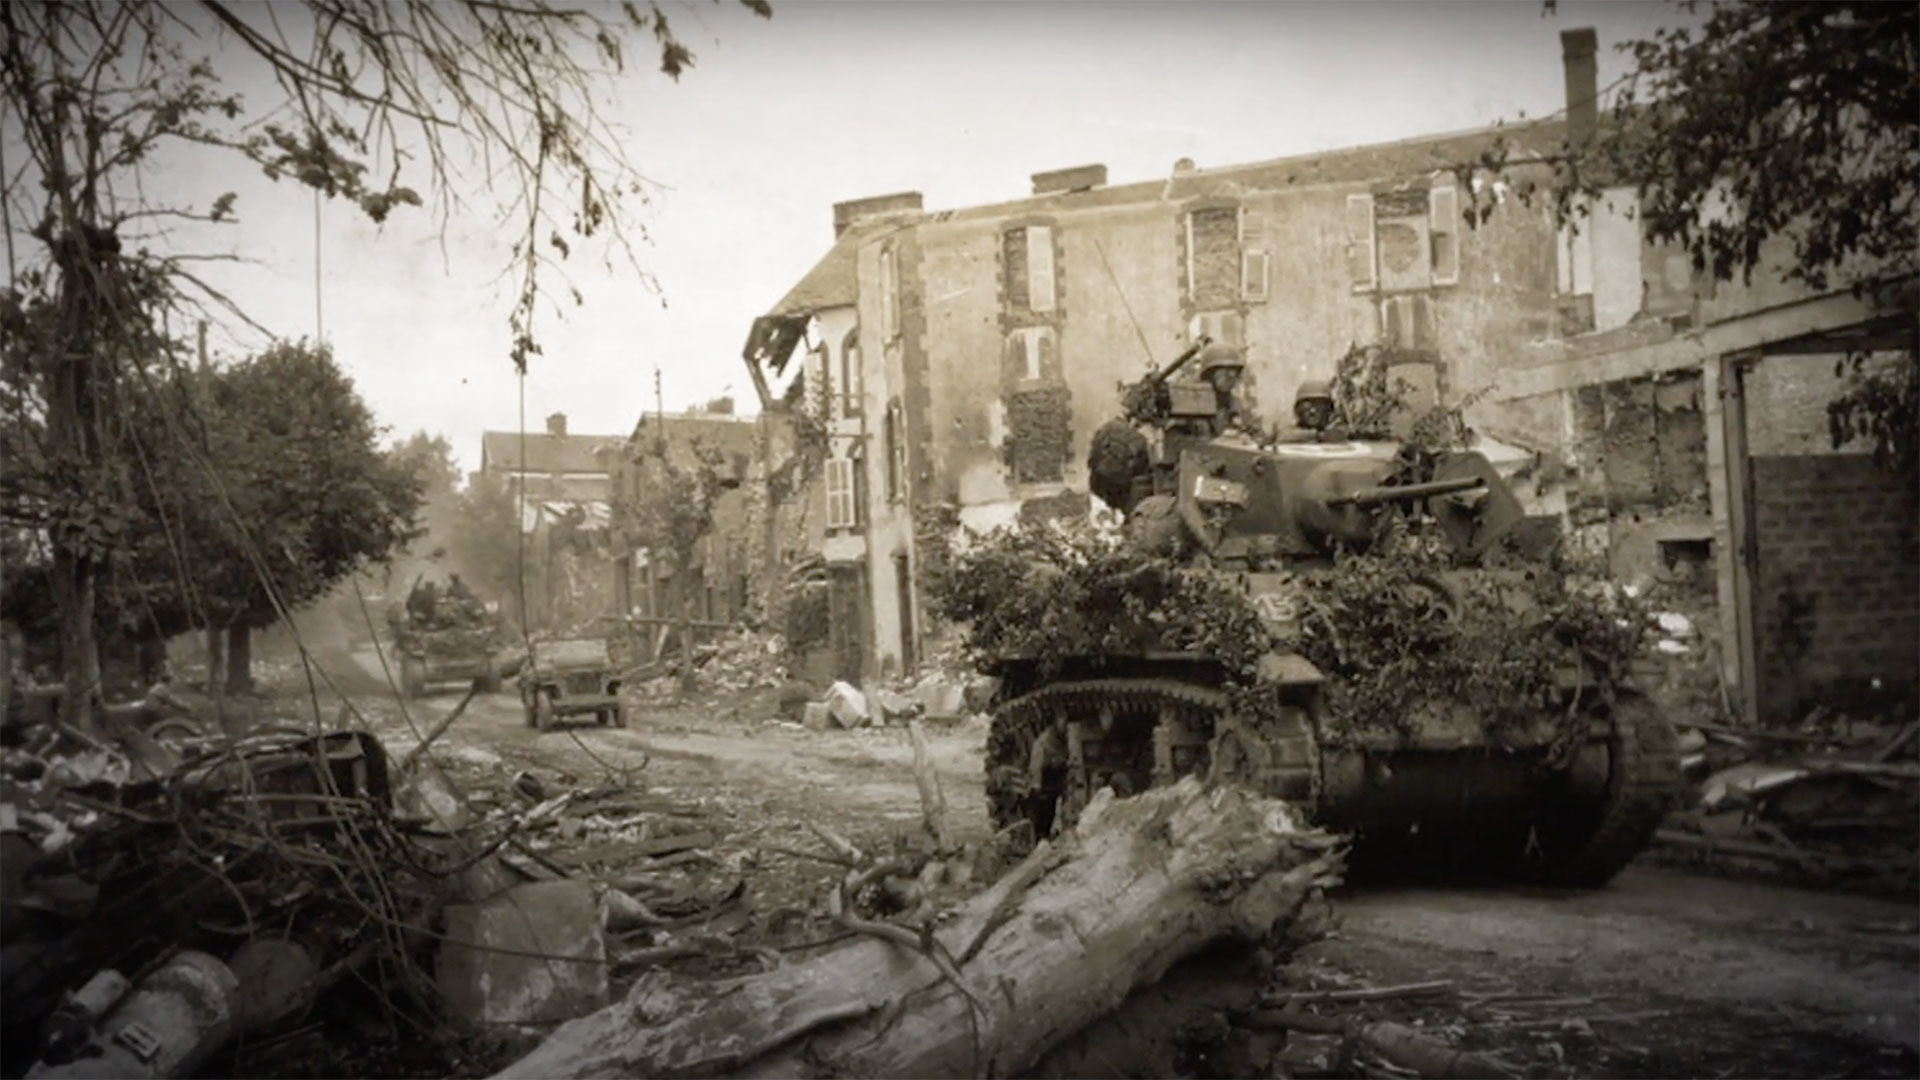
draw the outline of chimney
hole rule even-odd
[[[549,435],[562,436],[567,435],[567,418],[563,412],[557,412],[546,417],[546,430]]]
[[[1589,141],[1596,135],[1598,122],[1597,51],[1597,35],[1593,28],[1579,28],[1562,32],[1563,55],[1567,117],[1566,122],[1567,139],[1570,144],[1579,145]]]
[[[904,192],[836,203],[833,207],[835,238],[839,238],[849,227],[861,221],[880,216],[908,213],[917,213],[923,211],[923,198],[920,192]]]
[[[1092,164],[1031,174],[1032,194],[1036,196],[1087,191],[1107,184],[1107,167],[1103,164]]]

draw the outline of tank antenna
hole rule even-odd
[[[1104,268],[1120,299],[1124,310],[1143,348],[1143,355],[1146,365],[1150,369],[1156,367],[1153,350],[1139,322],[1135,316],[1124,290],[1112,269],[1101,241],[1095,236],[1094,243]]]

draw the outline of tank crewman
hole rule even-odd
[[[424,626],[432,624],[437,612],[437,590],[433,583],[428,581],[419,581],[409,593],[406,606],[409,614],[416,623]]]
[[[1329,384],[1323,380],[1307,380],[1300,384],[1296,392],[1293,406],[1294,428],[1282,435],[1280,442],[1308,442],[1319,441],[1334,435],[1332,431],[1335,407]]]
[[[456,621],[469,622],[477,622],[481,613],[479,602],[457,573],[450,576],[446,592],[448,604],[448,616]]]
[[[1238,393],[1245,370],[1244,357],[1239,349],[1225,343],[1217,342],[1208,345],[1199,356],[1201,379],[1212,387],[1215,397],[1215,415],[1212,422],[1213,434],[1223,434],[1230,430],[1257,431],[1257,422],[1242,405]]]

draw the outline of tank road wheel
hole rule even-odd
[[[1646,848],[1683,788],[1676,732],[1654,703],[1642,695],[1622,691],[1612,708],[1613,730],[1608,742],[1609,770],[1604,797],[1596,807],[1560,807],[1560,820],[1542,820],[1535,828],[1540,850],[1531,860],[1531,876],[1545,884],[1578,888],[1602,888]]]
[[[1017,849],[1075,826],[1085,799],[1104,786],[1124,798],[1188,772],[1206,773],[1205,743],[1226,706],[1226,695],[1212,687],[1159,678],[1114,678],[1052,683],[1003,704],[995,712],[989,734],[986,788],[990,817],[996,833],[1016,829],[1023,822],[1030,826],[1031,836],[1014,836],[1012,846]],[[1082,733],[1083,775],[1073,773],[1068,729],[1078,721]],[[1174,722],[1195,738],[1172,738],[1161,728]]]
[[[991,824],[996,834],[1018,830],[1010,841],[1016,851],[1023,852],[1052,833],[1057,803],[1066,786],[1067,773],[1061,724],[1036,707],[1017,700],[1002,704],[993,714],[987,743],[986,794]],[[1036,743],[1042,744],[1036,763]],[[1024,822],[1029,829],[1016,830]]]

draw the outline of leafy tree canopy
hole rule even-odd
[[[1709,4],[1680,0],[1677,11],[1705,17],[1618,45],[1635,63],[1593,138],[1546,157],[1554,172],[1547,190],[1561,219],[1574,218],[1611,186],[1632,186],[1648,238],[1687,249],[1697,269],[1718,280],[1749,279],[1766,267],[1814,289],[1867,284],[1916,270],[1916,229],[1920,227],[1920,24],[1909,5],[1841,0],[1740,0]],[[1502,140],[1477,165],[1499,171],[1520,163],[1513,141]],[[1492,185],[1482,185],[1473,212],[1483,220],[1497,197]],[[1776,238],[1790,244],[1788,257],[1779,259]]]
[[[382,451],[372,415],[326,348],[286,342],[231,368],[181,375],[154,390],[146,402],[158,431],[143,432],[128,454],[151,462],[140,485],[141,542],[133,549],[133,578],[145,595],[135,613],[165,613],[163,631],[194,625],[267,625],[284,609],[297,609],[369,563],[385,559],[417,534],[416,521],[423,499],[422,479],[408,463]]]

